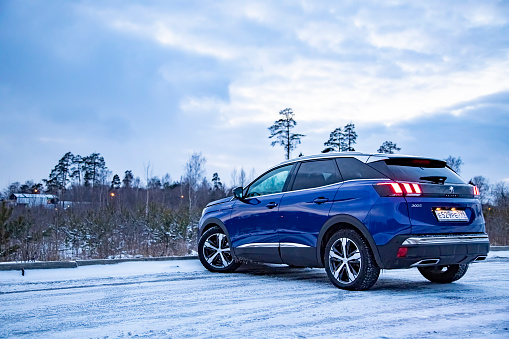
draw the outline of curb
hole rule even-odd
[[[126,262],[158,261],[187,260],[194,260],[198,259],[198,256],[174,256],[172,257],[158,257],[136,258],[112,259],[99,259],[87,260],[65,261],[30,262],[22,263],[0,263],[0,271],[30,269],[46,269],[69,268],[76,268],[80,266],[101,265],[105,265],[116,264]],[[509,251],[509,246],[490,246],[490,251]]]
[[[76,268],[80,266],[99,265],[105,265],[116,264],[124,262],[156,261],[188,260],[193,260],[198,259],[198,256],[176,256],[172,257],[157,257],[114,259],[79,260],[73,261],[56,261],[36,262],[14,263],[0,263],[0,271],[30,269],[45,269],[68,268]]]
[[[490,246],[490,251],[509,251],[509,246]]]

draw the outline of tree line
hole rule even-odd
[[[106,165],[105,159],[98,153],[82,156],[66,152],[49,173],[48,178],[39,183],[27,180],[24,184],[12,183],[4,190],[0,210],[0,261],[57,260],[104,258],[119,256],[161,256],[189,254],[196,250],[196,232],[202,210],[207,203],[231,195],[232,188],[247,185],[256,176],[253,169],[249,174],[242,168],[234,168],[231,174],[232,187],[223,183],[218,173],[213,173],[210,181],[205,178],[206,158],[200,153],[192,153],[184,167],[184,174],[177,180],[172,180],[169,174],[159,177],[150,175],[150,164],[146,166],[143,180],[134,176],[132,170],[127,170],[121,175],[112,173]],[[493,245],[509,245],[509,194],[507,184],[503,182],[491,185],[484,176],[476,176],[469,181],[479,188],[488,232]],[[305,135],[291,132],[296,125],[293,110],[288,108],[279,112],[281,118],[269,127],[272,146],[282,145],[287,159]],[[324,143],[325,149],[321,152],[340,151],[353,151],[358,138],[353,122],[343,127],[334,129]],[[60,203],[46,206],[13,206],[9,199],[13,193],[52,194],[59,198]],[[377,151],[384,153],[393,153],[402,149],[390,141],[385,141]],[[449,156],[446,161],[453,170],[460,173],[463,162],[460,157]]]
[[[290,159],[290,154],[297,146],[305,135],[298,133],[293,133],[292,130],[296,127],[297,123],[294,118],[294,111],[290,108],[285,108],[279,112],[281,118],[276,121],[269,128],[270,133],[269,138],[274,138],[270,146],[278,145],[283,146],[286,159]],[[326,148],[322,150],[322,153],[327,153],[332,151],[339,152],[355,151],[354,144],[357,144],[357,135],[354,124],[350,122],[341,129],[341,127],[334,129],[330,134],[329,138],[324,144]],[[392,154],[396,151],[400,151],[402,149],[391,141],[384,141],[376,152],[383,153]]]
[[[183,176],[177,181],[172,181],[168,174],[161,178],[149,176],[151,166],[147,166],[145,186],[129,169],[125,171],[122,179],[118,174],[112,177],[104,159],[98,152],[87,156],[75,156],[69,151],[59,161],[42,184],[29,181],[22,185],[13,182],[5,191],[0,210],[0,261],[59,260],[101,258],[116,256],[155,256],[184,255],[192,253],[196,247],[196,233],[201,211],[208,202],[225,197],[230,193],[217,173],[213,174],[211,182],[205,178],[205,159],[200,152],[192,154],[185,166]],[[60,203],[43,206],[14,206],[8,198],[10,194],[20,192],[38,194],[43,193],[54,194],[60,198]],[[247,180],[243,167],[240,180]],[[239,176],[235,173],[235,179],[239,181]]]

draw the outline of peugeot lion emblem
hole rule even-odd
[[[450,194],[454,194],[454,187],[452,186],[450,186],[449,190]]]

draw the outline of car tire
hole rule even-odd
[[[198,244],[198,256],[203,266],[211,272],[221,272],[225,273],[232,272],[238,268],[242,264],[235,260],[235,258],[232,253],[229,239],[219,227],[212,227],[202,234]]]
[[[375,260],[371,249],[368,243],[360,234],[353,230],[349,229],[341,229],[334,234],[329,240],[326,246],[324,258],[325,267],[328,277],[335,286],[342,289],[351,290],[366,290],[372,287],[376,282],[380,273],[380,269]]]
[[[441,266],[423,267],[419,267],[418,269],[421,274],[427,279],[432,282],[444,284],[453,282],[460,279],[464,276],[468,269],[468,264],[458,264],[454,265]]]

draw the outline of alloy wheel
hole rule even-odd
[[[231,254],[230,247],[226,235],[222,233],[214,233],[208,237],[205,241],[203,245],[203,255],[208,264],[215,268],[224,268],[228,266],[232,263],[233,259]]]
[[[329,265],[334,278],[341,284],[349,284],[356,280],[360,273],[362,265],[362,258],[358,246],[351,239],[342,237],[342,238],[337,239],[331,247],[329,253]]]

